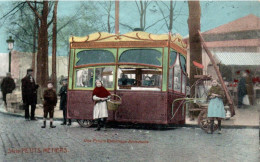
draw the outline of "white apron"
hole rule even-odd
[[[94,107],[93,114],[93,119],[103,118],[107,118],[108,116],[107,104],[106,101],[100,101],[102,102],[97,102]],[[94,101],[98,101],[102,98],[100,98],[95,95],[94,94],[93,98]]]

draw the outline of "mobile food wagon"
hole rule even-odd
[[[68,85],[67,117],[70,119],[76,119],[82,127],[88,127],[92,125],[93,121],[93,111],[94,103],[92,99],[92,92],[95,87],[95,80],[102,80],[103,86],[111,92],[111,94],[116,94],[122,98],[122,102],[117,111],[109,111],[109,116],[108,121],[120,122],[160,124],[185,124],[185,108],[177,109],[182,103],[178,102],[172,110],[172,102],[176,99],[185,97],[187,75],[186,70],[186,45],[182,40],[181,36],[177,34],[176,35],[166,34],[157,35],[138,31],[133,32],[121,35],[105,33],[94,33],[84,37],[78,37],[72,36],[70,39],[70,47]],[[174,118],[171,117],[174,112]]]

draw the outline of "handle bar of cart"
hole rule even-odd
[[[197,101],[202,101],[205,99],[201,98],[177,98],[179,99],[175,99],[172,103],[172,109],[171,110],[172,114],[172,118],[170,119],[173,119],[178,111],[181,106],[183,110],[185,104],[188,103],[192,103],[190,102],[197,103]],[[175,102],[177,102],[178,101],[182,101],[179,105],[176,111],[175,112],[173,111]]]

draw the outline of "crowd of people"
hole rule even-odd
[[[22,95],[23,107],[25,111],[25,120],[27,121],[31,120],[32,121],[36,121],[35,115],[35,111],[37,102],[37,89],[40,87],[36,83],[33,76],[33,69],[27,69],[27,75],[22,79],[21,84]],[[110,94],[103,86],[101,81],[97,79],[93,93],[92,98],[95,105],[93,109],[93,119],[97,120],[98,125],[96,131],[100,130],[102,126],[106,129],[106,121],[108,114],[107,105],[105,101],[110,98]],[[47,85],[47,89],[43,93],[43,113],[44,111],[43,120],[43,126],[40,128],[46,128],[46,123],[48,115],[50,119],[50,128],[55,128],[53,121],[54,113],[54,109],[57,103],[57,94],[53,86],[53,82],[49,81]],[[70,126],[72,122],[71,119],[67,119],[67,79],[62,79],[62,86],[59,91],[58,95],[60,96],[60,109],[63,110],[63,121],[60,125],[66,125]],[[11,73],[7,73],[7,76],[2,80],[1,85],[1,89],[3,96],[4,103],[7,104],[6,99],[6,95],[14,90],[16,86],[14,80],[11,76]],[[31,114],[29,114],[29,109],[31,106]],[[68,120],[68,125],[67,123]]]

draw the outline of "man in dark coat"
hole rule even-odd
[[[243,105],[243,99],[245,95],[247,95],[246,79],[247,75],[244,71],[242,74],[242,76],[239,82],[238,87],[238,108],[241,108]]]
[[[36,84],[34,79],[32,75],[33,74],[33,70],[31,69],[27,69],[27,74],[22,80],[22,99],[24,104],[25,114],[25,119],[28,120],[29,120],[29,116],[31,119],[32,120],[36,120],[35,115],[35,110],[37,102],[37,90],[39,86]],[[31,117],[29,115],[29,106],[31,106]]]
[[[57,97],[56,92],[53,88],[53,84],[52,82],[48,82],[47,89],[45,90],[43,95],[44,101],[43,108],[44,106],[44,122],[42,128],[46,128],[46,120],[49,113],[50,121],[50,128],[54,128],[57,127],[53,125],[54,108],[56,106],[57,102]]]
[[[67,122],[66,117],[67,119],[66,115],[67,101],[67,81],[65,78],[62,82],[63,86],[61,88],[59,92],[60,100],[60,109],[63,110],[63,119],[64,119],[62,124],[60,125],[66,125]],[[68,125],[71,125],[71,119],[68,119]]]
[[[4,100],[5,105],[7,105],[6,100],[6,96],[8,93],[12,93],[12,92],[15,88],[16,85],[15,84],[14,80],[11,76],[11,73],[7,73],[6,77],[4,78],[3,79],[1,85],[1,89],[3,97],[3,102]]]

